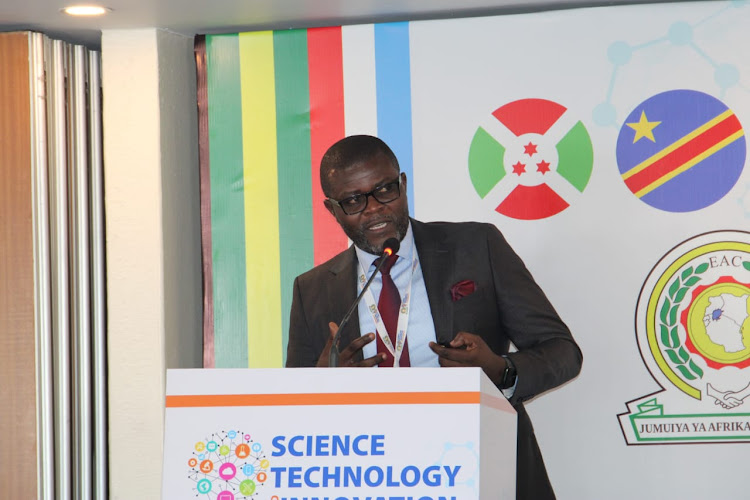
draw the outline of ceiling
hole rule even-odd
[[[34,30],[71,42],[85,45],[95,49],[100,46],[101,30],[110,29],[162,28],[187,35],[273,29],[280,29],[374,22],[480,16],[597,6],[658,2],[625,0],[596,1],[588,0],[89,0],[88,3],[98,4],[113,9],[106,17],[93,19],[73,18],[60,13],[60,9],[69,4],[64,0],[0,0],[0,31],[23,30]],[[71,3],[87,3],[87,0],[71,0]]]

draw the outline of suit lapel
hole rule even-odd
[[[449,300],[450,296],[450,281],[455,269],[454,263],[450,253],[443,244],[444,236],[441,232],[421,222],[411,219],[412,227],[416,245],[436,333],[437,342],[449,341],[454,337],[453,326],[453,307]]]
[[[334,276],[328,292],[328,302],[331,306],[331,313],[333,317],[329,321],[340,322],[357,297],[356,281],[357,269],[357,261],[354,246],[351,246],[344,254],[342,259],[337,259],[328,270]],[[346,347],[361,334],[358,313],[356,308],[343,330],[339,345],[340,348]]]

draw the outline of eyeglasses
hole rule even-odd
[[[328,199],[331,203],[340,207],[345,214],[350,215],[354,215],[360,213],[366,209],[370,195],[381,204],[386,204],[392,202],[400,197],[401,175],[399,175],[397,179],[382,185],[376,187],[370,192],[353,195],[338,201],[330,198]]]

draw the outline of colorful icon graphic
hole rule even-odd
[[[687,212],[703,209],[724,197],[736,183],[743,169],[746,155],[746,143],[742,126],[734,112],[718,99],[698,91],[688,90],[672,90],[655,95],[637,106],[626,119],[620,130],[616,151],[618,167],[624,182],[633,194],[652,207],[671,212]]]
[[[196,497],[212,500],[245,500],[257,497],[259,487],[266,482],[270,462],[263,452],[263,445],[252,440],[248,434],[235,430],[214,433],[193,445],[193,452],[187,461],[189,467],[188,478],[194,485],[192,487]]]
[[[235,477],[237,470],[235,465],[231,463],[225,463],[220,466],[219,472],[219,476],[224,480],[228,481]]]
[[[552,101],[541,99],[523,99],[506,104],[495,110],[486,124],[478,128],[472,140],[469,152],[469,172],[474,188],[481,198],[490,203],[497,212],[516,219],[533,220],[550,217],[566,209],[584,190],[591,176],[593,165],[593,149],[589,135],[583,124],[572,116],[564,106]]]

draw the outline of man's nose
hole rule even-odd
[[[366,206],[364,210],[365,213],[376,212],[380,211],[385,204],[378,201],[375,197],[373,193],[369,193],[367,196],[367,201]]]

